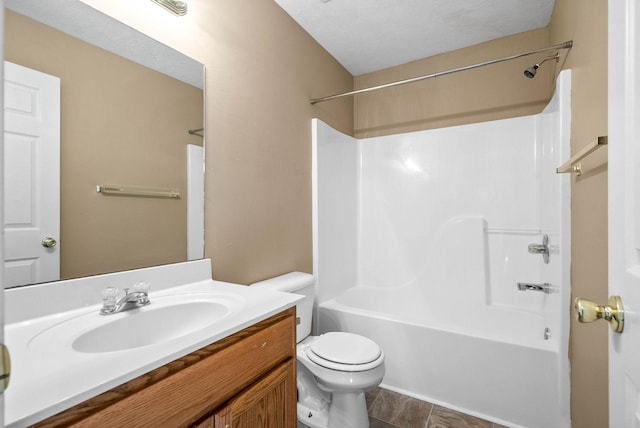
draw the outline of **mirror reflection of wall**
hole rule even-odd
[[[60,106],[60,279],[65,279],[183,261],[187,260],[187,144],[203,145],[202,137],[188,134],[188,130],[203,128],[203,90],[199,89],[89,44],[10,10],[5,10],[5,60],[60,78],[61,101]],[[181,199],[105,196],[95,192],[98,184],[104,184],[177,190]]]

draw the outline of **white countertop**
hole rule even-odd
[[[54,312],[48,304],[43,308],[42,315],[28,318],[9,313],[9,323],[5,325],[5,342],[9,348],[12,364],[10,383],[5,395],[5,427],[23,427],[44,419],[174,360],[228,336],[295,305],[303,297],[293,294],[215,281],[208,279],[171,286],[171,281],[166,279],[166,271],[160,273],[165,279],[164,285],[156,292],[152,281],[149,295],[151,302],[171,299],[173,295],[217,295],[231,303],[232,310],[221,319],[210,325],[169,341],[121,351],[89,353],[75,351],[64,339],[46,343],[38,339],[42,332],[74,317],[89,315],[95,322],[112,316],[128,316],[126,311],[118,315],[100,316],[101,298],[99,292],[95,296],[95,304],[69,308],[63,311]],[[147,278],[158,273],[145,270],[126,272],[127,277],[116,279],[125,284],[135,278]],[[8,312],[12,312],[11,305],[16,306],[23,296],[16,297],[18,290],[8,290],[16,295],[9,297],[6,293]],[[106,284],[112,284],[118,273],[99,277],[106,277],[107,281],[98,281],[92,287],[94,292]],[[39,296],[29,289],[30,297]],[[130,275],[144,271],[142,275]],[[63,299],[67,307],[69,301]],[[194,262],[188,262],[190,268]]]

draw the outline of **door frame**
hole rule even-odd
[[[0,225],[4,225],[4,133],[0,131]],[[5,316],[4,303],[4,263],[0,263],[0,344],[4,344],[4,320]],[[0,0],[0,57],[4,60],[4,0]],[[4,396],[0,393],[0,428],[4,428]],[[0,258],[4,261],[4,233],[0,233]],[[2,107],[2,111],[4,111],[4,85],[0,85],[0,104]],[[0,81],[4,82],[4,61],[1,62],[0,69]],[[4,114],[0,115],[0,128],[4,131]]]
[[[640,127],[635,123],[640,111],[640,82],[636,81],[640,73],[640,10],[635,0],[608,0],[608,89],[609,165],[609,223],[608,227],[609,243],[609,279],[608,290],[610,296],[621,296],[626,314],[623,334],[609,332],[609,424],[611,428],[636,425],[638,420],[640,367],[638,356],[637,306],[640,305],[640,259],[631,249],[640,246],[640,226],[630,220],[638,211],[637,203],[640,199],[640,186],[636,183],[640,169],[640,155],[636,147],[640,138]]]

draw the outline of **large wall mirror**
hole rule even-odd
[[[8,287],[73,278],[172,263],[202,257],[203,235],[203,157],[204,75],[203,65],[76,0],[5,0],[5,262],[6,282]],[[98,185],[153,192],[143,195],[111,195],[96,191]],[[155,191],[177,193],[180,197],[172,197]]]

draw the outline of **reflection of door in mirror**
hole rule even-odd
[[[4,197],[5,217],[5,286],[9,287],[19,285],[58,280],[60,273],[60,255],[59,246],[53,243],[59,240],[60,218],[59,209],[60,79],[40,72],[5,61],[5,83],[4,179],[6,184]]]

